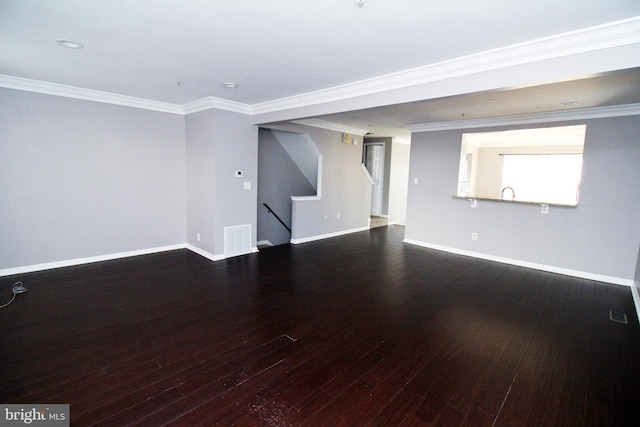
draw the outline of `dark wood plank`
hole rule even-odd
[[[391,226],[301,245],[285,245],[215,263],[183,250],[0,278],[0,292],[21,279],[29,291],[0,312],[0,401],[10,403],[70,403],[72,425],[383,425],[494,426],[565,425],[636,425],[640,420],[640,330],[629,288],[464,257],[404,244],[402,227]],[[627,326],[608,320],[609,309],[628,314]]]

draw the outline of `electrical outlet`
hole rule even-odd
[[[201,237],[200,233],[198,233],[196,234],[197,240],[198,241],[202,240],[201,239]]]
[[[471,234],[471,238],[473,241],[477,241],[478,239],[478,233],[475,233],[475,232]]]
[[[549,206],[545,204],[542,204],[541,207],[541,214],[548,214],[549,208]]]
[[[339,219],[341,218],[341,214],[339,213],[338,212],[336,216],[338,220]]]

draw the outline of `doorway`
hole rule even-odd
[[[371,201],[371,216],[382,216],[383,201],[384,193],[383,194],[384,186],[385,144],[383,143],[364,143],[364,163],[371,176],[374,181],[372,188]]]

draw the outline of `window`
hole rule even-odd
[[[578,199],[586,125],[560,127],[463,134],[461,148],[458,189],[457,196],[462,197],[568,205],[576,206]]]
[[[514,200],[529,201],[533,202],[542,201],[559,204],[572,204],[577,203],[582,165],[582,154],[561,154],[523,155],[503,154],[503,162],[501,192],[502,200],[510,196]]]

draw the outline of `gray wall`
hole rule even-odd
[[[410,145],[396,142],[392,144],[391,163],[391,173],[389,191],[389,224],[406,225],[406,211],[409,169],[410,151]]]
[[[187,221],[187,242],[215,256],[222,256],[224,252],[224,228],[230,226],[250,224],[252,229],[251,247],[256,247],[257,161],[258,128],[251,124],[250,116],[221,110],[211,109],[186,116],[186,129]],[[235,178],[235,170],[243,171],[243,178]],[[251,190],[244,190],[244,182],[250,182]],[[196,239],[199,232],[201,240]]]
[[[0,269],[10,268],[118,253],[185,243],[186,208],[184,195],[185,171],[184,117],[177,115],[0,88],[0,251]]]
[[[434,246],[469,252],[633,281],[635,273],[640,239],[640,143],[640,121],[637,116],[567,122],[566,124],[587,124],[582,182],[579,204],[576,208],[550,207],[548,215],[541,215],[540,206],[483,201],[478,201],[477,208],[471,208],[469,201],[451,198],[455,194],[460,154],[461,134],[475,129],[414,133],[412,137],[407,215],[406,239]],[[511,128],[544,127],[544,124],[509,127]],[[472,232],[478,233],[478,241],[472,241],[470,237]],[[485,128],[478,131],[503,130],[507,128]],[[418,184],[413,184],[414,178],[419,178]]]
[[[371,197],[371,186],[361,167],[362,155],[362,148],[360,144],[356,146],[342,143],[342,133],[334,131],[299,125],[270,126],[275,129],[309,135],[312,139],[322,154],[323,158],[321,200],[294,202],[293,239],[306,239],[324,235],[351,231],[368,226]],[[339,212],[340,218],[336,217]]]
[[[257,224],[258,228],[257,241],[268,241],[274,245],[289,243],[291,235],[263,205],[264,202],[269,205],[287,225],[291,227],[292,202],[290,196],[308,196],[315,195],[316,191],[269,129],[260,129],[259,133],[258,162],[258,207]]]

